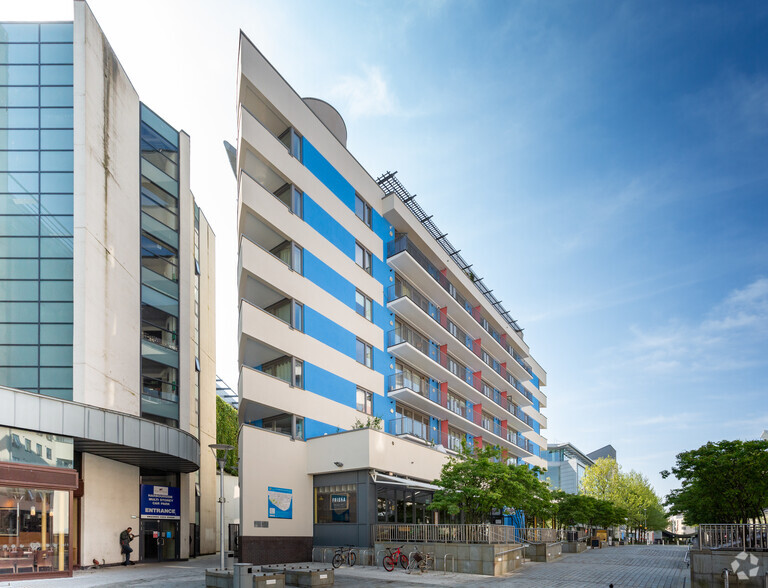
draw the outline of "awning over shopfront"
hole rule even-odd
[[[0,425],[70,437],[74,440],[74,450],[92,454],[136,466],[172,472],[190,473],[199,469],[200,449],[198,440],[184,431],[132,415],[10,388],[0,386]]]
[[[443,489],[439,486],[423,482],[383,473],[373,470],[375,471],[371,471],[371,477],[374,483],[387,484],[387,485],[402,486],[413,489],[417,489],[435,491]]]

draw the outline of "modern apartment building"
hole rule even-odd
[[[137,536],[134,558],[147,560],[187,558],[196,552],[215,552],[215,461],[207,447],[215,438],[214,235],[189,189],[189,137],[171,126],[141,101],[86,3],[75,0],[73,22],[0,24],[0,407],[0,573],[69,575],[75,566],[121,561],[118,533],[130,525]]]
[[[541,453],[546,461],[546,471],[542,475],[543,479],[548,479],[553,489],[560,489],[569,494],[579,494],[581,481],[588,468],[594,465],[594,460],[569,443],[549,444],[546,451]]]
[[[370,544],[372,524],[433,522],[438,516],[428,509],[442,465],[461,443],[501,446],[504,458],[514,463],[546,465],[542,457],[546,374],[532,356],[519,326],[391,172],[374,179],[346,149],[347,126],[334,108],[321,100],[299,96],[244,34],[240,36],[238,82],[238,139],[234,158],[239,192],[239,415],[240,421],[241,561],[255,562],[308,560],[312,545]]]

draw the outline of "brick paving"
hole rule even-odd
[[[615,588],[690,588],[689,572],[683,561],[686,548],[673,546],[622,546],[587,551],[580,554],[566,554],[551,563],[526,562],[521,569],[504,577],[497,577],[431,572],[421,575],[409,575],[399,569],[389,573],[380,567],[343,567],[336,571],[336,586],[373,588],[398,586],[427,587],[447,586],[464,587],[566,588],[608,587],[612,582]],[[216,567],[219,558],[215,556],[207,556],[186,562],[169,562],[162,564],[142,564],[126,568],[121,566],[76,572],[74,578],[54,580],[16,581],[9,584],[0,578],[0,587],[7,586],[14,588],[117,588],[134,586],[144,588],[205,588],[204,571],[206,567]]]

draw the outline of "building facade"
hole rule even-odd
[[[545,466],[540,454],[547,441],[543,438],[546,373],[532,357],[521,329],[391,172],[374,179],[346,149],[346,124],[332,106],[315,98],[302,99],[269,63],[245,35],[240,37],[238,82],[238,140],[234,154],[238,191],[240,329],[239,333],[240,373],[239,383],[241,524],[241,560],[255,562],[309,560],[312,545],[370,545],[373,523],[434,521],[436,515],[427,509],[443,464],[463,443],[499,446],[510,462]]]
[[[552,488],[562,490],[567,493],[576,494],[580,493],[581,481],[588,468],[594,465],[594,460],[569,443],[550,444],[542,455],[546,461],[546,471],[542,475],[543,479],[548,479]]]
[[[3,410],[0,414],[0,566],[4,573],[68,575],[77,566],[120,561],[119,532],[130,525],[137,537],[132,546],[139,560],[178,559],[215,550],[215,460],[206,445],[215,442],[214,235],[189,189],[189,139],[142,103],[86,3],[75,0],[73,22],[0,24],[0,393]]]

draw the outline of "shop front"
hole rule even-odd
[[[78,487],[78,473],[73,467],[73,442],[71,438],[7,427],[0,427],[0,574],[5,579],[72,576],[71,532],[73,493]]]
[[[179,531],[181,508],[180,491],[177,474],[154,475],[143,472],[141,477],[140,498],[140,548],[139,559],[145,561],[166,561],[179,559]]]

